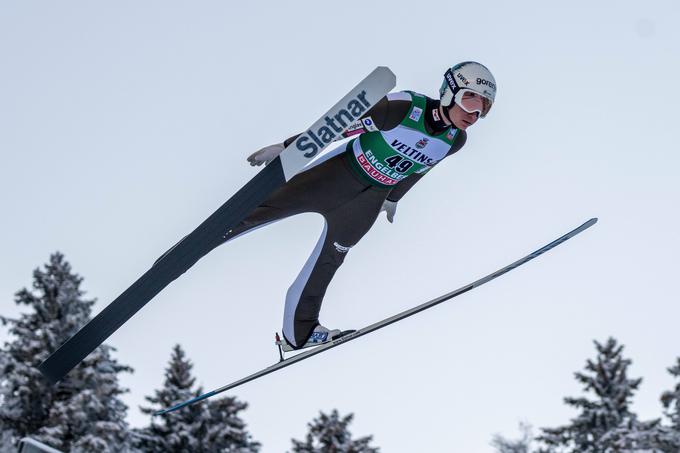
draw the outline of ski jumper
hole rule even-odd
[[[286,294],[283,325],[283,334],[287,341],[296,348],[304,344],[319,322],[319,313],[326,290],[337,269],[341,266],[350,249],[357,244],[374,223],[385,200],[397,201],[428,171],[444,158],[456,152],[464,145],[466,138],[465,132],[446,125],[438,116],[439,101],[414,93],[403,92],[389,94],[360,119],[350,133],[360,135],[323,156],[321,160],[293,178],[277,190],[244,220],[224,235],[223,243],[271,223],[301,213],[312,212],[321,214],[325,220],[323,231],[311,255]],[[295,138],[286,140],[286,145]]]
[[[296,279],[287,291],[284,311],[283,334],[287,341],[295,347],[302,346],[319,322],[319,313],[326,290],[337,269],[341,266],[349,250],[365,235],[376,219],[385,200],[398,201],[428,171],[444,158],[456,152],[464,145],[466,138],[465,132],[446,125],[439,117],[439,102],[416,93],[402,92],[388,95],[361,119],[361,125],[352,130],[358,137],[328,153],[322,160],[294,177],[275,192],[243,221],[223,236],[225,242],[273,222],[299,213],[312,212],[321,214],[325,221],[322,233],[311,255]]]

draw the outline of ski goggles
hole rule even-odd
[[[491,100],[473,91],[465,89],[460,89],[455,97],[455,103],[461,107],[466,113],[478,113],[481,118],[483,118],[487,115],[491,108],[492,104]]]

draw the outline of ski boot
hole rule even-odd
[[[329,329],[321,325],[317,325],[308,339],[302,347],[296,348],[292,345],[282,336],[281,337],[277,336],[276,344],[285,352],[303,349],[320,345],[326,343],[348,332],[344,332],[338,329]]]

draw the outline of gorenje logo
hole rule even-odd
[[[371,106],[370,102],[366,99],[366,91],[361,91],[355,98],[351,99],[345,109],[340,109],[332,118],[328,116],[324,118],[326,125],[321,127],[316,131],[308,130],[299,136],[295,141],[295,145],[298,150],[304,153],[305,157],[310,158],[314,156],[328,144],[335,140],[340,133],[350,124],[356,121]]]
[[[476,83],[477,81],[477,85],[483,85],[488,86],[494,90],[496,90],[496,87],[494,83],[485,79],[479,78],[477,78]]]

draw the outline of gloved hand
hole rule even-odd
[[[251,166],[259,166],[263,164],[263,163],[268,164],[280,154],[285,148],[284,143],[277,143],[279,144],[270,145],[263,148],[250,155],[247,159]]]
[[[397,203],[396,201],[391,201],[386,199],[383,204],[380,212],[385,211],[386,213],[387,220],[391,223],[393,223],[395,214],[396,213]]]

